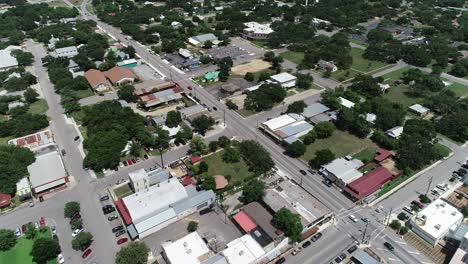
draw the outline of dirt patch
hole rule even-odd
[[[234,75],[239,75],[244,76],[247,72],[251,72],[253,73],[263,71],[268,69],[272,66],[271,65],[270,63],[262,60],[254,60],[250,62],[245,64],[238,65],[232,68],[231,70]]]
[[[411,232],[410,232],[404,236],[404,240],[408,243],[414,247],[420,252],[426,256],[437,264],[441,264],[446,263],[451,259],[456,249],[454,249],[448,246],[443,247],[439,244],[434,247],[423,240],[417,235]]]
[[[233,96],[225,99],[231,101],[235,104],[237,105],[239,110],[244,108],[244,101],[247,96],[246,94],[240,94],[242,95]]]
[[[390,158],[385,160],[380,163],[383,167],[390,171],[393,175],[398,175],[400,172],[397,168],[395,163],[393,159]]]

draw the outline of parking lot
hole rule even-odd
[[[240,91],[242,91],[247,88],[254,86],[255,84],[244,79],[242,78],[234,77],[229,79],[229,81],[225,83],[219,82],[205,88],[208,92],[216,98],[220,99],[228,97],[229,95],[221,90],[221,86],[226,84],[231,83],[240,87]]]
[[[151,250],[154,255],[159,255],[162,249],[161,246],[164,242],[177,240],[188,234],[187,227],[189,222],[192,221],[198,222],[198,232],[200,236],[208,241],[208,244],[211,249],[216,252],[224,249],[227,243],[237,238],[242,236],[241,232],[234,225],[220,210],[219,213],[213,211],[209,213],[202,215],[195,213],[177,222],[170,225],[143,239],[143,240]]]
[[[138,77],[141,81],[152,80],[159,80],[162,76],[151,68],[151,67],[146,64],[139,64],[135,67],[131,68],[131,69]]]
[[[122,227],[125,232],[120,232],[122,234],[115,238],[115,243],[120,240],[124,238],[127,238],[128,242],[130,240],[127,235],[125,228],[125,225],[120,217],[118,211],[117,213],[117,209],[113,203],[112,200],[108,194],[104,192],[103,191],[100,195],[101,199],[100,204],[101,202],[101,207],[110,206],[114,207],[114,211],[111,212],[106,214],[105,215],[103,211],[103,216],[105,219],[100,220],[102,221],[106,221],[110,227],[110,232],[113,232],[115,236],[118,232],[114,232],[113,228],[118,228],[118,226],[122,226]],[[103,200],[104,196],[109,198],[107,200]],[[123,243],[122,246],[123,246],[127,243]]]
[[[228,45],[230,46],[225,46],[213,48],[207,51],[207,55],[208,55],[215,60],[219,60],[225,57],[230,57],[233,59],[249,54],[250,53],[243,48],[242,48],[235,45]]]
[[[437,264],[447,263],[446,261],[451,259],[455,251],[456,250],[445,247],[441,247],[439,244],[434,247],[430,246],[427,242],[423,241],[419,236],[411,232],[410,232],[404,236],[405,242],[407,242],[415,248],[420,252],[429,258]]]

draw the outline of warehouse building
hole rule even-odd
[[[362,161],[355,159],[350,158],[352,157],[346,157],[337,159],[336,159],[330,163],[323,165],[320,171],[326,178],[335,183],[338,187],[343,188],[348,184],[361,177],[364,174],[357,169],[364,165]]]

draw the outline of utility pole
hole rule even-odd
[[[366,235],[369,222],[368,220],[366,223],[366,224],[363,234],[361,244],[364,244],[364,242]]]
[[[386,226],[390,225],[389,224],[391,215],[393,208],[390,208],[390,209],[387,220]]]
[[[433,176],[431,176],[430,180],[429,178],[428,186],[426,191],[425,196],[427,196],[429,192],[433,179]]]
[[[226,109],[224,109],[224,126],[226,126]]]

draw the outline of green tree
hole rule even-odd
[[[208,163],[204,161],[200,161],[202,162],[199,165],[198,170],[198,174],[201,174],[208,171],[209,167]]]
[[[395,230],[399,230],[401,228],[401,224],[399,220],[393,220],[390,224],[389,226],[393,229]]]
[[[149,250],[145,243],[143,242],[131,242],[125,247],[124,247],[117,253],[116,258],[116,264],[146,264],[148,260],[148,254]]]
[[[397,218],[402,221],[404,221],[408,219],[408,215],[407,217],[406,213],[402,212],[398,214]]]
[[[16,245],[17,239],[13,230],[1,229],[0,230],[0,251],[7,251],[11,249]]]
[[[208,146],[208,147],[210,151],[211,152],[215,152],[218,148],[219,146],[217,141],[211,141]]]
[[[464,206],[461,210],[462,213],[465,219],[466,218],[468,217],[468,206]]]
[[[118,97],[120,100],[124,100],[128,102],[135,102],[138,100],[138,96],[134,93],[135,89],[133,85],[129,85],[128,84],[120,86],[117,92]]]
[[[25,100],[29,103],[33,103],[33,102],[37,101],[37,99],[39,95],[35,90],[31,88],[27,88],[23,96],[24,96]]]
[[[321,166],[329,163],[335,159],[335,154],[331,151],[328,149],[320,149],[322,150],[317,150],[315,153],[315,157],[309,161],[309,165],[313,168],[315,169],[319,169]]]
[[[226,100],[226,102],[225,102],[227,107],[232,110],[238,110],[238,106],[233,102],[230,100]]]
[[[25,236],[28,239],[34,239],[36,237],[37,233],[37,231],[34,225],[35,224],[29,223],[28,223],[26,227]]]
[[[244,79],[248,81],[253,82],[255,80],[255,76],[252,72],[248,72],[244,75]]]
[[[50,238],[39,238],[34,241],[32,248],[31,254],[34,262],[40,264],[44,264],[51,260],[56,259],[58,254],[60,253],[60,246],[57,241]]]
[[[192,151],[195,155],[200,155],[208,153],[208,149],[203,139],[199,136],[194,136],[191,141],[190,143],[190,147]]]
[[[213,43],[210,41],[208,40],[204,42],[203,48],[207,49],[211,49],[213,47]]]
[[[264,60],[267,61],[272,62],[275,57],[275,53],[272,51],[268,51],[264,53]]]
[[[244,184],[242,188],[242,196],[239,200],[245,204],[247,204],[255,201],[259,201],[262,200],[262,199],[265,194],[265,186],[264,182],[261,181],[256,179],[252,179]]]
[[[142,145],[138,142],[132,142],[130,145],[130,155],[135,157],[139,157],[141,153],[142,149],[143,151]]]
[[[87,232],[82,232],[76,236],[72,241],[72,248],[76,250],[83,250],[89,247],[91,244],[93,240],[93,237],[91,233]]]
[[[81,229],[83,228],[83,224],[82,219],[77,219],[75,218],[70,221],[70,227],[72,230]]]
[[[304,138],[304,140],[303,141],[305,145],[309,145],[315,142],[317,136],[316,135],[315,131],[312,130],[308,132]]]
[[[258,175],[263,174],[269,171],[273,168],[275,164],[270,155],[258,142],[251,140],[243,140],[239,145],[239,149],[242,157],[245,161],[249,167],[251,171],[255,172]]]
[[[408,227],[404,226],[402,226],[399,231],[400,234],[403,235],[407,234],[409,230]]]
[[[214,119],[213,118],[206,115],[202,115],[192,120],[192,125],[196,131],[197,131],[203,134],[212,127],[215,123]]]
[[[205,55],[203,55],[200,57],[200,61],[202,64],[206,64],[210,63],[211,60],[209,56]]]
[[[231,145],[231,141],[228,137],[224,136],[221,136],[218,140],[218,144],[221,148],[225,148]]]
[[[178,111],[169,111],[167,114],[165,123],[166,125],[167,126],[171,128],[176,127],[182,122],[182,118],[180,112]]]
[[[187,229],[187,231],[191,233],[191,232],[195,232],[198,228],[198,222],[192,221],[191,220],[188,224]]]
[[[205,190],[215,190],[216,188],[216,184],[215,180],[213,176],[205,176],[204,178],[203,176],[203,181],[201,185],[201,187]],[[202,168],[201,166],[198,168]]]
[[[16,193],[16,183],[22,178],[28,175],[27,167],[35,161],[34,153],[30,152],[32,151],[27,148],[23,148],[15,145],[0,145],[0,192],[13,195]],[[1,130],[1,124],[0,127]]]
[[[232,163],[239,162],[240,160],[240,153],[238,149],[234,147],[226,147],[222,157],[223,161],[227,163]]]
[[[296,74],[297,79],[296,86],[301,89],[307,90],[308,88],[309,90],[311,86],[313,81],[313,77],[308,74],[298,74],[300,73]]]
[[[300,140],[296,140],[296,141],[286,146],[286,149],[285,154],[291,157],[297,158],[298,157],[302,156],[306,151],[306,146]]]
[[[301,235],[303,228],[300,219],[300,215],[292,213],[288,208],[282,208],[276,212],[273,217],[272,222],[273,226],[281,230],[293,241],[298,241],[301,239]]]
[[[80,203],[75,201],[71,201],[66,203],[64,209],[64,215],[66,218],[70,218],[77,213],[81,212],[80,211]]]
[[[11,55],[15,57],[18,62],[19,65],[24,66],[31,65],[33,61],[33,57],[32,53],[28,52],[24,52],[20,50],[13,50],[11,53]]]
[[[291,103],[293,104],[288,105],[287,112],[290,113],[297,113],[299,114],[303,112],[305,107],[307,106],[303,100],[298,101]]]
[[[319,122],[314,128],[314,130],[317,136],[317,138],[321,139],[330,137],[336,129],[332,122]]]

